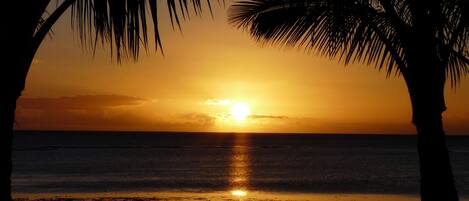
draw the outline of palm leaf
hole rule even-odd
[[[250,0],[248,1],[237,1],[230,9],[229,21],[238,28],[247,30],[253,38],[262,43],[300,47],[315,51],[317,54],[331,58],[338,58],[345,64],[356,62],[374,65],[379,69],[386,69],[387,76],[393,72],[405,74],[409,64],[406,59],[406,43],[409,39],[413,28],[418,21],[414,12],[423,13],[418,9],[414,9],[413,1],[391,0],[358,0],[352,1],[330,0]],[[437,31],[436,38],[441,44],[442,59],[448,75],[455,84],[461,76],[468,73],[468,11],[468,0],[456,0],[454,1],[442,1],[434,7],[440,9],[432,16],[428,16],[428,19],[439,19],[429,24]]]
[[[439,31],[440,47],[441,56],[444,60],[447,66],[446,71],[451,80],[452,87],[458,84],[461,76],[469,74],[469,1],[458,0],[456,1],[449,1],[442,6],[442,16],[444,17],[443,22]]]
[[[380,14],[371,2],[367,1],[316,0],[296,1],[270,0],[258,0],[254,1],[239,1],[232,6],[230,12],[230,22],[239,28],[246,28],[254,38],[262,43],[269,42],[275,44],[304,47],[315,50],[318,54],[332,58],[337,57],[346,64],[353,62],[361,62],[369,64],[374,64],[379,68],[387,66],[389,74],[393,70],[397,63],[405,64],[400,57],[402,53],[395,30],[387,26],[390,22]]]
[[[145,49],[148,44],[148,30],[147,19],[151,19],[154,30],[154,36],[157,50],[162,50],[162,42],[158,24],[158,9],[161,4],[154,0],[78,0],[73,3],[72,8],[72,26],[78,31],[82,44],[95,50],[98,43],[105,45],[109,45],[111,50],[111,55],[115,55],[119,62],[124,58],[130,58],[137,59],[142,45]],[[201,0],[165,0],[169,11],[169,17],[173,26],[176,25],[180,28],[180,14],[185,19],[189,17],[189,14],[192,10],[198,16],[201,12],[203,6]],[[210,11],[211,7],[209,0],[207,1]]]

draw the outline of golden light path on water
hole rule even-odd
[[[230,184],[231,192],[230,190],[231,195],[240,199],[240,200],[244,197],[248,195],[249,179],[249,155],[247,146],[248,144],[248,140],[246,136],[242,134],[238,134],[235,136],[234,145],[232,151],[231,163],[230,176]]]

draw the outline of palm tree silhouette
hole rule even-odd
[[[83,45],[93,50],[98,45],[109,45],[113,56],[119,61],[123,59],[132,59],[137,60],[141,46],[148,48],[148,30],[147,20],[150,20],[153,27],[156,46],[156,50],[162,49],[161,39],[158,30],[158,8],[161,4],[156,0],[64,0],[53,3],[49,0],[23,0],[2,2],[2,6],[5,10],[0,14],[4,22],[0,38],[3,51],[1,55],[2,64],[0,76],[2,83],[2,96],[0,100],[0,130],[2,137],[0,155],[1,164],[0,179],[0,200],[4,201],[11,200],[12,141],[16,103],[24,88],[27,75],[36,52],[56,21],[63,15],[66,10],[71,9],[72,23],[74,27],[78,32]],[[180,26],[181,17],[186,20],[191,13],[200,14],[203,7],[201,0],[165,0],[173,26]],[[211,12],[210,0],[206,4]]]
[[[230,8],[230,22],[239,28],[246,29],[258,42],[314,49],[320,55],[339,59],[346,64],[353,62],[359,62],[373,65],[386,71],[387,75],[396,74],[403,77],[407,85],[412,107],[412,121],[416,127],[418,135],[418,149],[420,165],[421,189],[421,201],[454,201],[459,200],[455,186],[443,129],[442,114],[446,109],[444,95],[445,81],[449,77],[452,86],[457,85],[461,76],[469,73],[469,0],[433,0],[427,1],[405,0],[249,0],[247,1],[236,1]]]

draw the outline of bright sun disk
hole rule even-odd
[[[231,191],[231,194],[234,196],[239,197],[243,197],[247,195],[247,192],[246,191],[238,190],[235,190]]]
[[[248,105],[244,103],[235,103],[231,108],[231,115],[237,122],[241,122],[245,120],[250,114],[250,109]]]

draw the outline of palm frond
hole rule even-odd
[[[230,9],[229,21],[238,28],[247,30],[253,38],[262,43],[268,43],[279,45],[295,46],[312,50],[321,55],[333,58],[338,58],[345,64],[356,62],[374,65],[379,69],[386,69],[387,76],[393,72],[405,74],[409,64],[406,55],[406,45],[412,37],[412,32],[419,21],[431,19],[438,19],[425,24],[432,26],[431,30],[436,30],[435,39],[440,42],[440,58],[453,84],[457,82],[461,76],[468,73],[469,25],[468,0],[440,1],[440,4],[432,4],[432,9],[439,9],[423,19],[414,13],[427,13],[420,8],[414,9],[415,1],[401,0],[358,0],[352,1],[330,0],[248,0],[235,2]]]
[[[154,30],[154,36],[157,50],[162,50],[162,42],[158,24],[159,15],[158,10],[160,3],[156,0],[78,0],[72,6],[72,26],[77,29],[82,44],[95,50],[98,43],[110,46],[111,54],[116,56],[117,60],[120,61],[124,58],[138,59],[140,47],[146,48],[148,44],[148,28],[147,19],[151,19]],[[173,26],[177,25],[180,29],[181,22],[180,15],[185,19],[189,17],[189,14],[192,10],[197,16],[201,13],[203,6],[201,0],[165,0],[169,11],[169,17]],[[209,9],[211,10],[210,4]]]
[[[383,17],[376,1],[357,1],[323,0],[288,1],[280,0],[254,0],[250,1],[238,1],[230,9],[230,22],[239,28],[247,29],[254,38],[260,42],[302,47],[314,50],[320,55],[332,58],[337,57],[346,64],[353,62],[360,62],[368,64],[373,64],[380,69],[386,66],[388,74],[401,68],[405,68],[405,62],[401,57],[403,53],[399,44],[399,39],[387,18]]]
[[[451,80],[451,85],[456,86],[462,76],[469,74],[469,2],[462,0],[457,0],[453,1],[449,1],[442,5],[441,17],[443,17],[441,27],[438,36],[440,44],[440,55],[446,64],[446,71]]]

